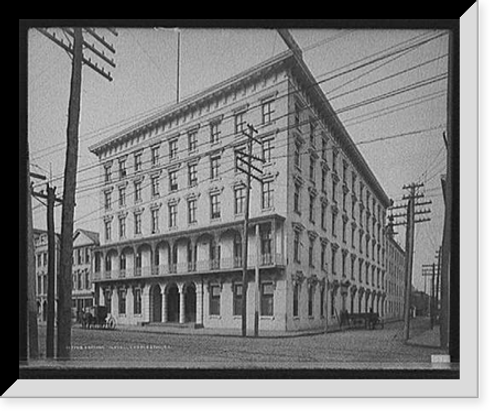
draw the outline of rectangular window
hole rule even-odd
[[[314,258],[314,242],[311,238],[309,242],[308,257],[309,263],[309,267],[314,267],[313,260],[314,262],[313,256]]]
[[[118,189],[119,195],[119,205],[120,207],[124,207],[125,205],[125,195],[126,197],[125,191],[125,187],[121,187]]]
[[[299,300],[300,288],[299,284],[295,284],[293,290],[293,315],[294,317],[298,317],[299,315]]]
[[[121,288],[118,292],[118,313],[122,315],[126,313],[126,290],[122,289]]]
[[[337,250],[336,248],[332,246],[331,249],[331,270],[332,274],[336,274],[336,254]]]
[[[312,223],[314,223],[314,207],[315,199],[314,195],[310,194],[309,207],[309,221]]]
[[[211,194],[210,199],[211,219],[220,219],[221,215],[221,210],[220,193]]]
[[[141,314],[142,312],[142,293],[140,288],[135,288],[133,292],[134,304],[134,314]]]
[[[262,264],[265,265],[269,265],[272,261],[272,244],[271,231],[268,229],[263,229],[261,233],[261,252]]]
[[[174,192],[178,190],[178,171],[172,171],[170,172],[169,173],[169,188],[171,192]]]
[[[243,214],[244,210],[244,207],[246,192],[245,188],[237,188],[234,190],[235,194],[235,214]]]
[[[172,160],[178,158],[178,141],[177,139],[173,139],[169,141],[169,158]]]
[[[274,100],[270,101],[267,101],[262,103],[262,124],[267,124],[271,122],[272,120],[272,116],[274,112]]]
[[[188,151],[191,152],[197,151],[196,150],[198,145],[197,132],[198,131],[193,131],[188,133]]]
[[[213,179],[217,179],[219,176],[220,171],[221,157],[219,156],[214,156],[210,158],[210,178]]]
[[[322,203],[321,208],[321,228],[324,230],[326,230],[326,213],[327,205],[326,203]]]
[[[135,213],[134,216],[134,232],[137,236],[138,235],[142,233],[142,225],[141,214],[139,213]]]
[[[120,217],[119,220],[119,235],[120,239],[122,239],[126,237],[126,228],[125,217]]]
[[[345,277],[346,275],[346,266],[347,254],[344,252],[342,252],[342,276]]]
[[[294,210],[296,213],[300,215],[300,186],[301,185],[295,184],[294,197]]]
[[[176,203],[172,203],[168,205],[168,206],[169,228],[176,227],[177,225],[177,205]]]
[[[322,192],[326,193],[326,184],[327,170],[325,169],[322,170],[321,183],[321,190]]]
[[[315,147],[315,128],[316,128],[314,123],[311,118],[309,122],[309,134],[310,144],[314,149]]]
[[[104,222],[105,238],[107,241],[111,240],[111,221],[107,220]]]
[[[156,147],[152,147],[151,152],[151,158],[152,166],[156,166],[159,165],[159,146],[154,146]]]
[[[140,181],[136,181],[135,183],[134,181],[134,199],[135,203],[137,203],[141,202],[141,183]]]
[[[111,208],[111,191],[105,191],[104,194],[104,206],[105,210],[110,210]]]
[[[159,210],[156,208],[151,210],[151,229],[153,234],[159,232]]]
[[[192,199],[188,201],[188,223],[193,224],[191,223],[196,223],[197,219],[197,201],[196,199]]]
[[[321,249],[320,260],[321,270],[325,270],[326,268],[326,244],[321,244]]]
[[[296,169],[298,169],[300,172],[301,166],[301,146],[298,144],[296,144],[296,146],[294,154],[294,161]]]
[[[262,209],[269,209],[273,207],[274,205],[274,190],[272,185],[272,181],[262,182]]]
[[[157,176],[151,178],[151,192],[152,198],[155,198],[160,196],[159,187],[159,177]]]
[[[234,122],[235,134],[242,133],[243,133],[245,122],[244,115],[246,114],[243,112],[239,112],[241,113],[235,114],[234,118]]]
[[[264,316],[274,316],[274,285],[271,283],[262,283],[261,294],[261,314]]]
[[[243,289],[243,285],[241,284],[235,284],[233,288],[233,315],[237,316],[241,316],[242,314],[242,305]]]
[[[313,317],[313,313],[314,293],[314,286],[312,285],[308,287],[308,315],[309,317]]]
[[[196,186],[198,184],[197,169],[197,164],[189,164],[188,167],[188,182],[190,187]]]
[[[273,146],[272,145],[272,138],[267,138],[262,140],[262,159],[267,163],[271,162]]]
[[[111,165],[108,165],[104,167],[104,179],[105,183],[111,182],[112,174],[111,169]]]
[[[309,177],[311,182],[314,183],[315,183],[315,160],[311,155],[310,157],[309,175]]]
[[[295,128],[299,131],[301,131],[301,108],[299,104],[297,103],[295,103],[294,110],[294,124]]]
[[[209,314],[212,315],[220,315],[220,303],[221,287],[218,285],[211,285],[209,288]]]
[[[294,260],[296,263],[300,263],[300,232],[296,232],[298,231],[294,232],[294,244],[293,242],[294,250]]]
[[[220,127],[221,125],[219,121],[215,122],[210,123],[210,140],[212,144],[217,143],[220,141],[220,136],[221,132]]]
[[[136,153],[134,156],[134,170],[137,172],[141,170],[142,168],[142,154],[140,153]]]
[[[119,177],[120,179],[126,177],[127,174],[126,169],[126,163],[125,159],[119,161]]]

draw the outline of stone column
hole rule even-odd
[[[185,293],[184,286],[183,286],[179,288],[179,323],[185,323]]]
[[[146,285],[141,291],[142,295],[142,308],[141,308],[143,316],[143,322],[148,323],[150,322],[151,311],[150,300],[150,285]]]
[[[201,282],[197,283],[196,284],[196,317],[195,324],[197,324],[202,325],[203,323],[203,315],[202,317],[203,311],[203,287]]]
[[[168,298],[167,289],[167,284],[163,287],[160,286],[161,290],[162,305],[161,320],[162,323],[166,323],[168,318],[167,317],[168,312],[167,311],[167,296]]]

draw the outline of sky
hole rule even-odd
[[[387,194],[398,204],[405,193],[403,185],[419,181],[423,182],[426,199],[432,200],[430,222],[417,224],[415,237],[414,284],[422,291],[421,264],[432,264],[441,240],[444,212],[439,175],[445,172],[446,152],[442,135],[446,128],[446,105],[448,36],[446,32],[438,30],[360,29],[290,29],[291,33],[303,52],[303,58],[344,125]],[[83,70],[79,153],[75,218],[75,227],[100,232],[99,190],[97,186],[99,171],[97,157],[87,150],[90,146],[136,122],[138,118],[175,102],[176,97],[177,41],[178,32],[172,28],[117,28],[117,38],[103,28],[99,32],[114,44],[116,68],[107,67],[112,73],[113,81],[109,82],[85,65]],[[67,116],[71,70],[71,59],[65,51],[33,28],[28,33],[28,137],[30,157],[30,170],[44,175],[51,179],[58,195],[62,195]],[[219,29],[181,28],[180,71],[180,96],[181,100],[270,58],[288,48],[274,29]],[[33,199],[34,227],[46,229],[45,207]],[[377,61],[382,55],[421,40],[430,40],[419,47]],[[60,230],[61,212],[58,206],[55,213],[56,230]],[[404,227],[398,227],[397,239],[404,242]],[[36,181],[36,190],[45,189],[44,184]]]

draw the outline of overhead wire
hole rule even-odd
[[[395,136],[391,136],[391,138],[397,137]],[[233,171],[235,169],[233,168],[232,168]],[[381,140],[381,139],[380,138],[380,140]],[[231,169],[230,169],[230,170],[231,170]]]
[[[425,85],[441,80],[441,78],[431,78],[413,84],[407,87],[383,94],[378,96],[356,104],[351,105],[349,109],[340,109],[337,113],[349,111],[357,108],[361,106],[365,106],[367,101],[370,103],[392,97],[392,96],[410,91],[414,89],[417,89]],[[91,165],[87,168],[83,168],[82,170],[86,170],[95,167],[99,166],[101,164],[94,164],[96,165]],[[284,118],[294,113],[291,111],[290,113],[286,114],[278,118]],[[260,106],[260,104],[253,106],[256,108]],[[228,137],[233,134],[227,134]],[[56,178],[56,180],[62,178],[62,175],[60,178]],[[289,95],[290,93],[285,94]]]
[[[396,44],[388,48],[364,58],[324,73],[317,77],[321,77],[349,67],[350,65],[358,63],[369,58],[375,57],[382,52],[387,52],[393,49],[423,37],[428,36],[428,34],[423,34]],[[151,111],[151,115],[145,115],[139,118],[139,121],[143,121],[143,119],[153,117],[160,117],[164,111],[168,110],[175,102],[168,103],[170,104],[159,106],[160,110],[155,109]],[[412,44],[405,47],[403,51],[410,51],[436,39],[438,39],[444,35],[444,34],[433,35],[426,39],[422,40],[416,44]],[[363,68],[367,66],[391,56],[399,54],[402,50],[396,50],[396,51],[389,53],[363,64]],[[320,80],[310,84],[304,88],[309,89],[328,80]],[[131,118],[122,120],[124,122],[119,122],[120,126],[126,126],[131,119],[136,119],[138,118],[132,117]],[[334,78],[348,73],[357,69],[356,68],[331,77]],[[299,92],[299,88],[294,91],[296,92],[288,92],[287,95],[291,93]],[[45,149],[40,149],[34,153],[37,153]],[[57,145],[64,145],[63,141]],[[145,110],[145,114],[149,114],[149,112]],[[56,146],[48,146],[52,148]]]

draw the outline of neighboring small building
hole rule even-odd
[[[40,321],[46,321],[47,315],[47,302],[48,280],[48,238],[47,231],[37,229],[33,229],[35,252],[36,299],[38,311],[38,317]],[[56,234],[55,251],[55,266],[56,274],[59,260],[60,244],[60,238],[58,234]]]
[[[73,287],[72,292],[73,318],[77,320],[77,315],[83,308],[94,305],[94,298],[93,285],[91,281],[91,273],[93,249],[99,245],[99,233],[78,229],[74,233],[73,242]],[[39,321],[46,321],[47,317],[48,265],[48,234],[46,230],[34,229],[35,253],[36,275],[36,297],[38,309]],[[60,252],[60,235],[56,233],[55,250],[55,284],[54,288],[56,299],[55,307],[57,312],[57,287]]]
[[[99,244],[99,233],[81,229],[77,229],[74,234],[73,239],[73,284],[72,299],[73,317],[79,320],[79,314],[87,307],[94,305],[94,296],[93,285],[91,280],[92,262],[92,257],[93,251]]]
[[[387,290],[386,313],[386,319],[402,319],[404,314],[404,296],[405,274],[406,256],[405,252],[402,248],[396,241],[391,227],[389,225],[387,236]]]

